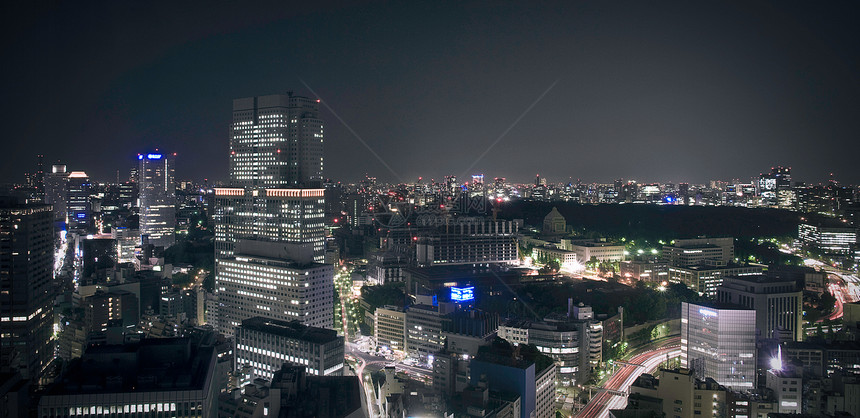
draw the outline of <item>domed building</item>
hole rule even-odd
[[[544,234],[566,234],[566,221],[562,214],[558,211],[556,207],[553,207],[550,213],[544,218],[542,232]]]

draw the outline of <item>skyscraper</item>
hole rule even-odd
[[[756,319],[755,310],[734,305],[708,302],[698,303],[681,302],[681,366],[692,369],[703,378],[712,378],[720,384],[737,391],[751,390],[755,388],[756,368]]]
[[[51,205],[22,205],[9,198],[0,198],[0,290],[0,367],[10,366],[19,370],[25,378],[35,381],[41,376],[53,357],[52,331],[53,317],[52,273],[53,261],[53,214]]]
[[[289,93],[285,95],[273,95],[235,99],[233,105],[233,122],[231,127],[230,156],[230,178],[233,185],[240,187],[308,187],[321,188],[323,177],[323,123],[319,116],[319,101]]]
[[[297,319],[307,325],[328,328],[333,327],[333,267],[320,265],[325,259],[325,190],[322,186],[323,170],[323,124],[319,117],[318,101],[290,94],[234,99],[230,144],[230,187],[215,189],[215,240],[217,312],[210,315],[220,331],[230,336],[242,320],[257,315],[289,320]]]
[[[141,235],[149,235],[149,242],[156,246],[169,247],[175,242],[175,176],[174,172],[175,156],[158,152],[153,152],[138,155],[139,163],[139,172],[140,226]]]
[[[88,175],[82,171],[74,171],[68,174],[68,188],[66,196],[67,220],[68,229],[86,230],[92,223],[92,215],[90,203],[90,188],[91,186]]]
[[[68,190],[68,180],[69,174],[65,165],[57,164],[52,166],[52,171],[44,176],[44,183],[45,191],[44,202],[53,206],[55,220],[61,220],[65,221],[67,214],[67,207],[66,209]]]

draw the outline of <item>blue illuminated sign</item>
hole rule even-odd
[[[152,154],[152,153],[147,155],[147,158],[151,160],[157,160],[162,158],[162,154]]]
[[[451,300],[453,301],[462,302],[474,300],[474,286],[468,287],[451,287]]]
[[[142,160],[143,159],[143,155],[141,154],[139,154],[138,157],[139,160]]]
[[[77,213],[76,216],[79,219],[84,219],[86,217],[86,213]]]

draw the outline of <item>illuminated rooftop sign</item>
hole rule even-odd
[[[451,287],[451,301],[462,302],[474,300],[474,286],[468,287]]]
[[[151,154],[147,154],[147,158],[151,160],[157,160],[162,158],[162,154],[158,154],[150,153]]]

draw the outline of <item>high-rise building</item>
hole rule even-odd
[[[171,246],[175,241],[175,206],[176,202],[175,189],[175,155],[158,152],[152,152],[138,155],[139,163],[139,172],[140,226],[141,235],[148,235],[150,244],[166,248]]]
[[[0,290],[0,367],[10,366],[18,369],[27,380],[37,381],[53,358],[52,328],[53,320],[52,270],[53,264],[53,218],[52,207],[48,205],[22,205],[9,198],[0,198]]]
[[[799,341],[803,339],[802,315],[803,292],[796,280],[788,279],[772,278],[764,275],[754,275],[750,276],[725,277],[717,290],[717,301],[740,305],[756,311],[756,323],[757,335],[762,338],[775,338]]]
[[[87,173],[80,171],[72,171],[68,176],[67,203],[66,201],[67,215],[67,224],[69,230],[77,229],[84,230],[88,228],[92,222],[92,215],[90,203],[90,189],[91,185]]]
[[[323,178],[323,145],[324,131],[323,122],[319,117],[319,101],[289,93],[285,95],[271,95],[236,99],[233,103],[233,120],[231,128],[230,155],[230,180],[234,186],[252,188],[321,187]]]
[[[756,387],[756,359],[757,355],[756,344],[755,310],[735,305],[709,302],[695,303],[682,302],[681,311],[681,366],[695,371],[696,375],[705,378],[712,378],[721,385],[737,391],[748,391]]]
[[[325,191],[322,187],[323,174],[323,124],[319,116],[319,101],[290,94],[234,99],[230,144],[230,188],[215,188],[215,238],[217,318],[218,330],[228,335],[244,319],[254,316],[296,319],[307,325],[328,328],[333,327],[333,267],[319,264],[325,262]],[[242,251],[237,248],[241,242],[245,242]],[[252,294],[245,294],[252,288],[257,290]]]
[[[53,206],[55,220],[65,220],[67,215],[67,208],[68,180],[69,174],[65,165],[58,164],[52,166],[52,172],[44,175],[44,185],[45,191],[44,198],[44,202]]]
[[[299,244],[310,244],[313,249],[313,258],[315,262],[323,262],[325,255],[324,189],[267,189],[215,188],[216,205],[214,217],[215,223],[215,253],[216,259],[232,256],[235,244],[239,240],[253,240]]]
[[[233,256],[220,259],[218,269],[218,330],[227,335],[232,335],[233,329],[245,319],[256,316],[280,319],[297,320],[304,324],[321,328],[332,328],[334,324],[333,313],[333,266],[313,262],[309,246],[255,241],[240,240],[236,246],[236,252]]]

